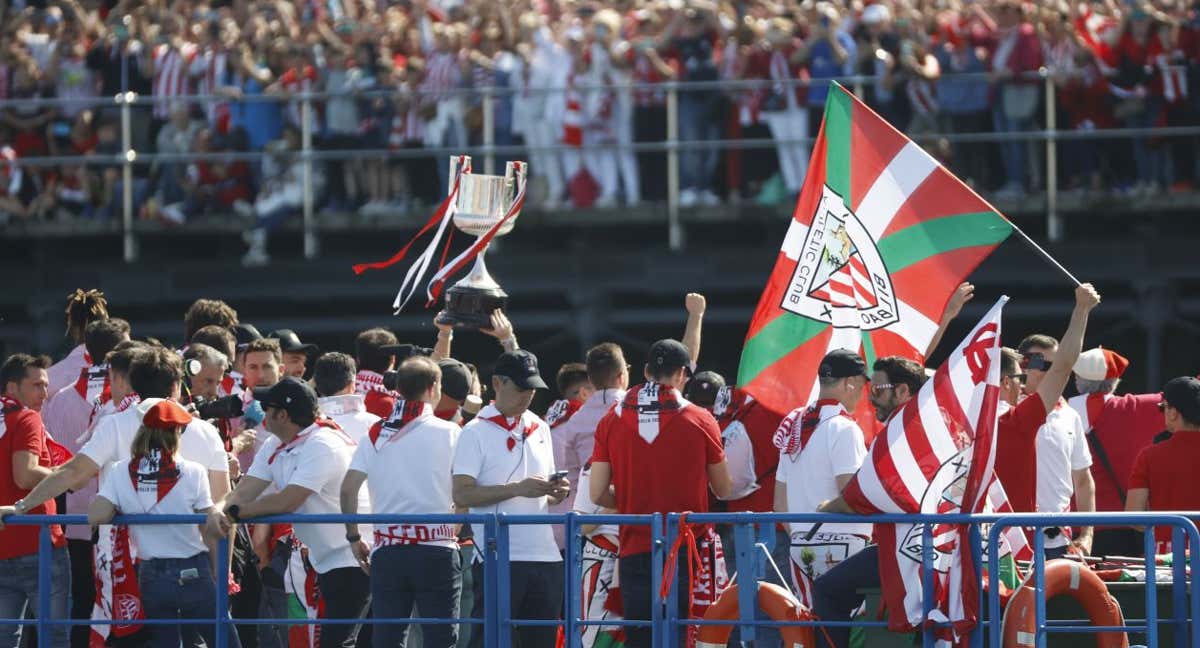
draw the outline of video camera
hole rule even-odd
[[[192,401],[197,413],[198,417],[206,420],[213,419],[231,419],[241,417],[244,411],[242,398],[237,394],[213,399],[206,399],[200,396],[195,396]]]

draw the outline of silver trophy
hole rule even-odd
[[[527,167],[526,163],[509,161],[504,176],[478,174],[464,172],[459,181],[459,190],[455,204],[454,225],[466,234],[482,237],[508,213],[526,180]],[[438,320],[458,328],[477,329],[491,327],[491,316],[494,310],[506,308],[508,296],[488,272],[483,258],[488,248],[484,247],[478,254],[469,273],[447,290],[444,309]],[[466,156],[450,156],[450,190],[459,171],[460,162],[469,166],[470,158]],[[516,214],[497,230],[496,236],[503,236],[512,230],[517,218]]]

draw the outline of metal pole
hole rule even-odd
[[[931,524],[923,524],[922,529],[922,567],[921,576],[923,613],[921,633],[923,648],[934,648],[936,640],[933,629],[928,625],[931,611],[934,607],[934,560],[933,537],[932,532],[933,528]]]
[[[228,566],[230,562],[230,541],[228,537],[218,538],[216,547],[217,551],[217,578],[215,579],[216,591],[215,601],[214,648],[227,648],[228,644],[227,635],[227,626],[226,622],[229,612],[228,589]]]
[[[1145,583],[1145,596],[1146,646],[1158,646],[1158,618],[1157,601],[1158,597],[1157,580],[1155,529],[1154,525],[1148,525],[1144,529]]]
[[[495,581],[495,595],[497,603],[495,607],[485,607],[485,614],[497,616],[498,634],[496,646],[500,648],[512,648],[512,615],[513,611],[511,596],[510,531],[511,527],[504,520],[504,514],[498,514],[498,519],[496,548],[497,574]]]
[[[1046,143],[1046,197],[1047,219],[1047,235],[1050,242],[1058,242],[1062,236],[1062,223],[1058,212],[1057,195],[1057,115],[1054,80],[1050,74],[1046,74],[1045,79],[1046,128],[1047,132]]]
[[[663,606],[659,596],[661,589],[664,565],[667,548],[664,533],[663,518],[661,513],[654,513],[651,525],[652,544],[651,559],[651,646],[661,648],[666,645],[665,635],[666,631],[663,627]]]
[[[304,255],[306,259],[314,259],[318,253],[318,243],[315,230],[314,207],[314,198],[312,188],[312,162],[311,158],[312,148],[312,108],[310,95],[305,93],[302,100],[301,117],[302,152],[303,160],[302,170],[303,204]]]
[[[37,648],[51,648],[48,620],[51,613],[51,590],[52,586],[51,573],[53,560],[50,528],[48,524],[44,523],[38,527],[38,569],[37,573],[38,589],[36,618],[37,640]]]
[[[136,93],[130,92],[125,92],[117,96],[121,112],[121,130],[123,158],[122,163],[122,218],[123,240],[123,255],[125,263],[132,263],[137,260],[138,252],[133,230],[133,182],[132,165],[137,153],[132,149],[131,122],[131,106],[136,99]]]
[[[753,537],[754,523],[736,523],[734,527],[735,556],[738,579],[738,601],[739,619],[742,623],[738,627],[741,642],[753,642],[756,638],[756,626],[746,623],[756,620],[757,598],[757,573],[754,567],[754,557],[757,552]]]
[[[667,201],[669,246],[672,251],[681,251],[684,247],[683,232],[679,222],[679,193],[680,189],[679,166],[679,157],[678,92],[676,84],[672,83],[668,85],[667,98],[667,142],[669,147],[667,151]]]
[[[482,142],[485,150],[484,161],[484,174],[493,175],[495,166],[495,155],[492,149],[495,144],[495,120],[492,89],[490,86],[483,89],[482,108],[482,125],[483,131]]]
[[[581,611],[582,564],[581,545],[582,538],[576,512],[568,511],[565,515],[565,566],[566,570],[565,593],[564,635],[566,648],[580,648],[582,638],[578,619],[584,616]]]

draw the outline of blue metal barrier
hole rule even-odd
[[[934,548],[931,534],[934,524],[969,524],[968,546],[977,566],[984,564],[983,524],[989,525],[987,547],[995,547],[1004,528],[1033,527],[1034,553],[1032,580],[1036,603],[1036,647],[1044,648],[1048,634],[1108,631],[1145,632],[1148,646],[1157,646],[1159,621],[1157,603],[1154,527],[1172,527],[1173,542],[1171,627],[1176,646],[1200,646],[1200,594],[1195,580],[1200,573],[1200,532],[1188,516],[1200,517],[1197,512],[1163,513],[1093,513],[1006,515],[875,515],[711,513],[687,515],[689,524],[729,524],[734,526],[736,579],[746,585],[762,579],[768,572],[763,553],[770,553],[771,538],[755,537],[755,528],[770,534],[778,523],[829,523],[922,524],[922,585],[926,619],[932,605]],[[465,514],[461,515],[284,515],[258,518],[251,523],[362,524],[482,524],[485,534],[474,540],[484,562],[484,619],[463,618],[467,610],[454,619],[425,618],[364,620],[368,623],[438,624],[451,623],[482,627],[486,647],[510,648],[513,628],[563,625],[568,648],[581,647],[584,626],[651,627],[656,648],[676,647],[680,631],[688,626],[728,625],[732,622],[678,619],[678,605],[658,600],[668,551],[678,537],[682,514],[628,515],[566,515]],[[1126,619],[1124,626],[1100,628],[1069,622],[1050,622],[1046,619],[1043,528],[1086,525],[1129,526],[1145,528],[1146,619]],[[582,525],[589,524],[650,524],[653,604],[650,620],[589,620],[582,618]],[[526,620],[512,618],[509,530],[512,525],[565,524],[564,619]],[[49,627],[64,625],[123,625],[129,622],[49,619],[51,582],[51,524],[84,525],[87,519],[80,515],[6,517],[5,525],[39,525],[38,617],[34,620],[0,619],[0,624],[37,627],[39,648],[50,648]],[[780,628],[790,626],[879,628],[888,625],[883,621],[769,621],[756,619],[757,596],[755,587],[739,587],[739,618],[735,623],[744,641],[754,639],[755,628]],[[231,619],[225,573],[216,578],[216,603],[213,615],[217,648],[226,648],[226,628],[230,625],[299,625],[353,623],[357,620],[301,619]],[[969,639],[972,648],[983,648],[985,631],[989,631],[991,648],[1001,648],[998,554],[988,552],[988,619],[978,622]],[[202,515],[137,515],[115,517],[113,524],[201,524],[207,519]],[[934,646],[936,629],[949,624],[926,623],[921,629],[923,646]],[[217,565],[229,565],[229,542],[223,538],[217,545]],[[147,619],[138,623],[150,625],[180,623],[175,619]],[[668,588],[670,602],[684,593],[672,582]],[[977,584],[983,591],[982,569]]]

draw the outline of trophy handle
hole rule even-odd
[[[522,161],[508,161],[506,165],[505,180],[506,178],[505,187],[507,192],[506,201],[507,202],[506,209],[511,206],[516,197],[525,185],[528,168],[527,163]]]
[[[447,193],[453,191],[455,179],[459,172],[460,167],[463,173],[471,173],[472,168],[471,161],[471,157],[466,155],[450,155]]]

